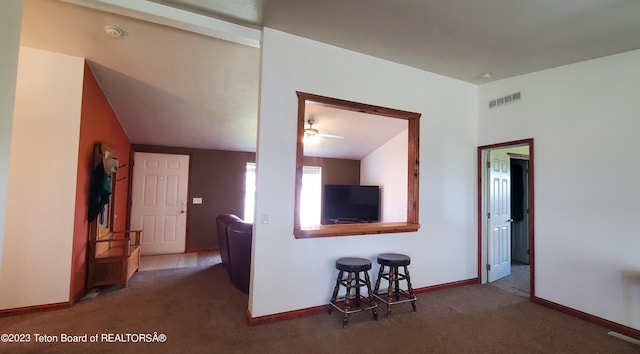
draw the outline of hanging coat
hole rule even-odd
[[[110,178],[110,175],[105,173],[103,165],[101,161],[94,169],[92,176],[88,217],[89,222],[95,219],[103,210],[104,206],[109,203],[109,198],[112,193]]]

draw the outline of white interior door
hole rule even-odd
[[[141,251],[143,255],[184,253],[186,245],[186,222],[189,155],[179,155],[135,152],[134,156],[131,215],[130,225],[132,229],[143,229]]]
[[[489,205],[487,250],[488,272],[488,281],[492,282],[510,274],[511,270],[511,229],[510,206],[510,159],[505,149],[490,151],[489,159],[490,163],[489,168],[489,196],[488,201]]]

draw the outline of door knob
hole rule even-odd
[[[514,221],[514,219],[509,219],[505,222],[513,223]]]
[[[187,212],[185,210],[181,210],[180,213],[183,214]]]

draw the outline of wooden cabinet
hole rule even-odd
[[[105,285],[118,284],[122,287],[127,287],[129,278],[139,269],[140,259],[140,247],[142,232],[141,230],[128,230],[124,231],[105,232],[89,242],[88,290],[94,287]]]

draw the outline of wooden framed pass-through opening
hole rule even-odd
[[[298,116],[296,162],[294,225],[294,234],[296,238],[328,237],[337,236],[409,232],[417,231],[420,227],[418,218],[419,196],[419,120],[422,114],[339,99],[302,92],[297,92],[298,100]],[[343,223],[324,225],[301,226],[300,212],[301,206],[303,166],[303,161],[305,154],[305,128],[309,118],[306,111],[309,104],[324,106],[346,111],[363,113],[387,119],[401,120],[406,122],[407,142],[407,155],[406,205],[400,208],[406,207],[406,219],[401,221],[387,222]],[[367,130],[377,129],[375,125],[367,125],[361,134],[367,134]]]

